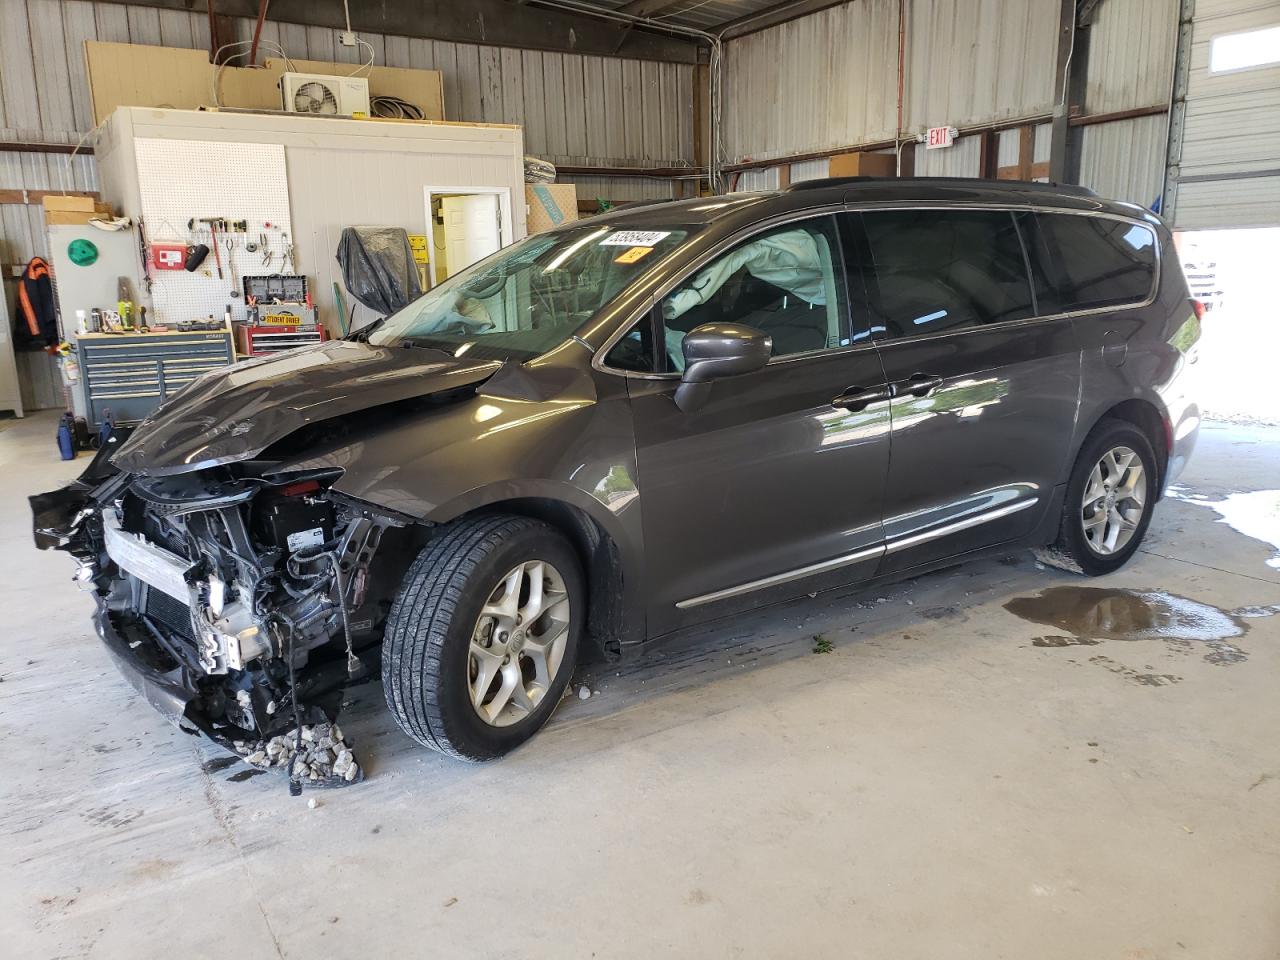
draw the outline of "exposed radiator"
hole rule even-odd
[[[189,607],[159,590],[149,587],[146,591],[146,598],[143,613],[149,619],[171,631],[175,634],[189,641],[194,641]]]

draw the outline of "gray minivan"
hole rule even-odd
[[[1200,329],[1167,227],[1150,212],[1072,187],[977,180],[855,180],[806,182],[783,192],[712,197],[622,209],[524,239],[443,283],[404,309],[340,340],[204,375],[126,437],[122,430],[71,487],[32,498],[37,543],[71,551],[98,599],[97,630],[133,682],[166,714],[225,743],[261,743],[335,712],[346,684],[380,672],[388,703],[402,729],[420,743],[470,761],[500,757],[548,720],[581,657],[625,658],[651,640],[744,609],[850,583],[910,575],[980,553],[1025,544],[1059,565],[1093,576],[1117,569],[1138,549],[1156,502],[1192,451],[1200,417],[1185,388]]]

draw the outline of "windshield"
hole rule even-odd
[[[660,229],[627,230],[605,225],[580,227],[531,236],[453,276],[405,308],[357,335],[373,344],[429,347],[476,359],[531,359],[561,344],[629,284],[682,243],[697,226],[687,225]]]

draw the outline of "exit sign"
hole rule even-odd
[[[930,127],[927,132],[926,149],[933,149],[953,146],[956,128],[949,126]]]

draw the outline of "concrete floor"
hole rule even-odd
[[[78,469],[54,460],[53,420],[44,415],[0,431],[0,462],[9,495],[1,502],[0,699],[0,940],[8,957],[688,957],[1089,958],[1274,958],[1280,954],[1280,617],[1255,609],[1227,662],[1187,636],[1043,648],[1032,641],[1062,631],[1034,625],[1005,610],[1005,601],[1084,581],[1039,568],[1023,553],[860,594],[826,595],[708,628],[693,648],[587,678],[599,696],[566,701],[547,731],[501,764],[464,766],[417,748],[393,726],[374,687],[362,688],[346,727],[370,775],[353,789],[320,793],[314,810],[270,776],[229,783],[235,769],[201,771],[215,751],[167,726],[118,677],[87,626],[90,602],[69,583],[70,559],[31,548],[24,494],[53,487]],[[1280,605],[1276,549],[1220,523],[1212,502],[1230,493],[1280,487],[1280,428],[1208,427],[1181,494],[1159,506],[1146,548],[1125,571],[1089,586],[1157,589],[1226,609]],[[813,654],[816,633],[833,641],[833,653]]]

